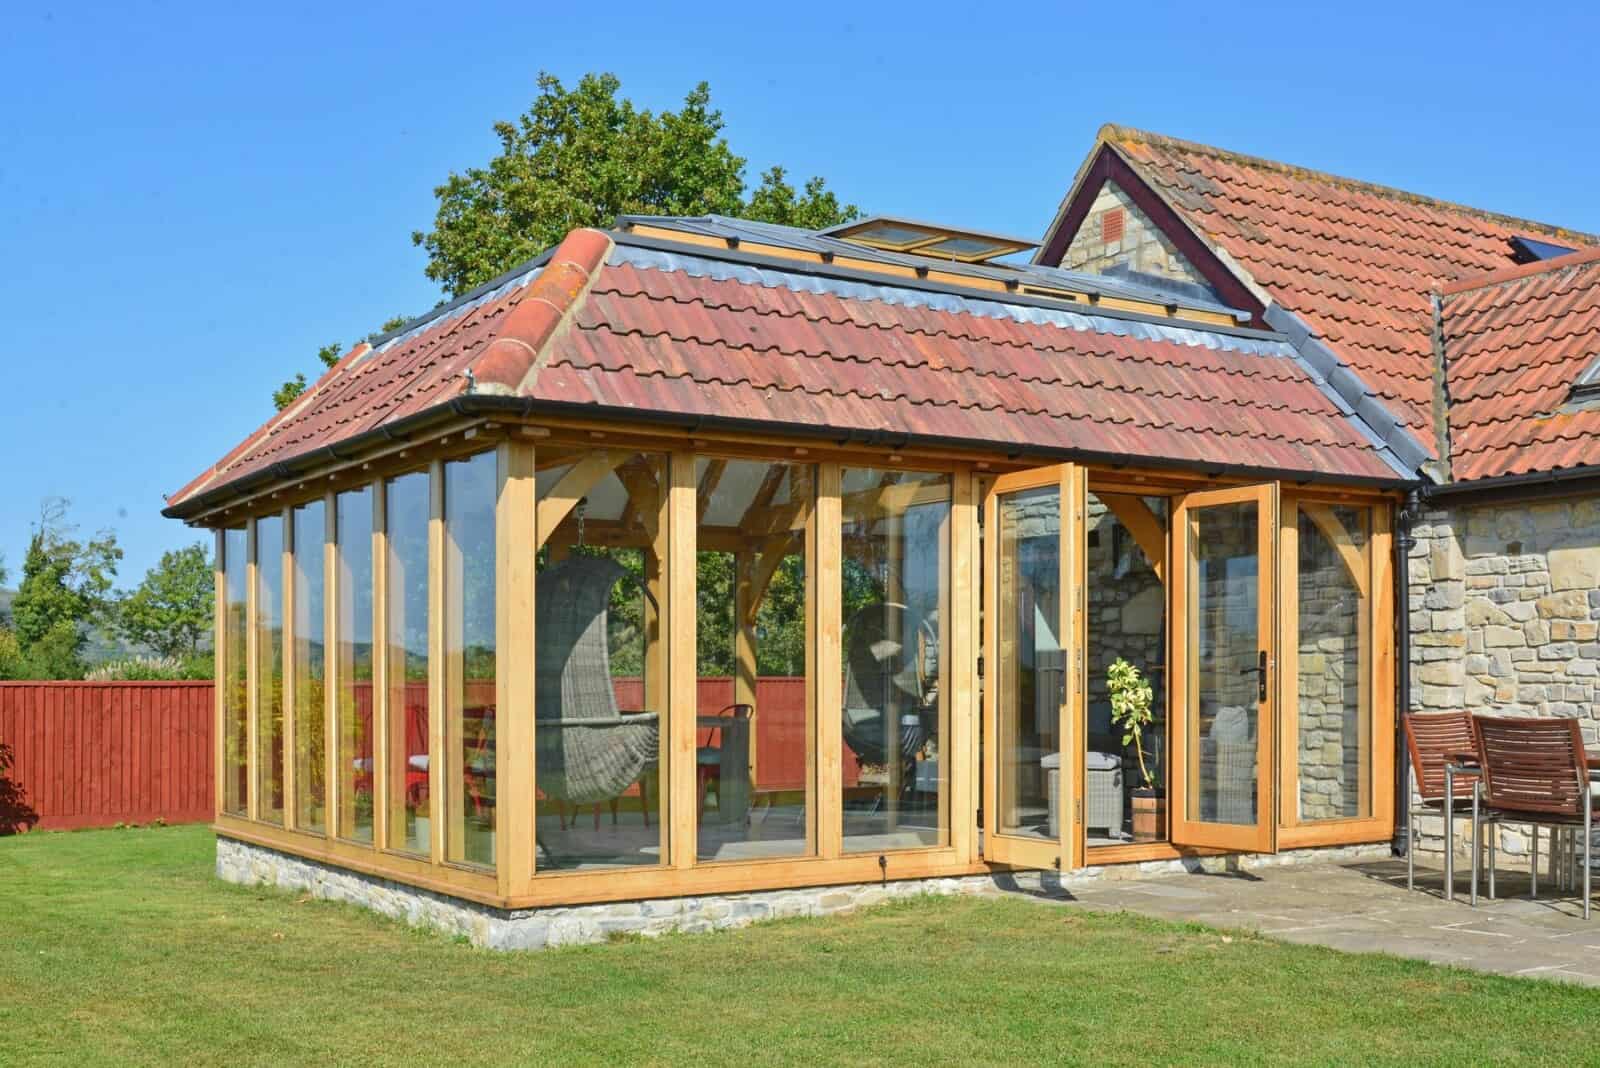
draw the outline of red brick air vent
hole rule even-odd
[[[1117,207],[1106,211],[1100,216],[1101,240],[1104,244],[1123,240],[1125,229],[1125,214],[1123,208]]]

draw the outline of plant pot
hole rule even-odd
[[[1166,840],[1166,809],[1164,791],[1146,788],[1140,788],[1133,791],[1133,841],[1138,842],[1153,842]]]

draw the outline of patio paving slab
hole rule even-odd
[[[1467,904],[1467,875],[1458,871],[1456,900],[1444,901],[1442,872],[1417,870],[1416,891],[1407,891],[1404,860],[1274,867],[1239,873],[1162,875],[1139,879],[1067,882],[1065,906],[1126,911],[1158,918],[1246,930],[1290,942],[1321,945],[1347,952],[1379,952],[1506,975],[1536,976],[1600,987],[1600,901],[1590,922],[1584,921],[1577,892],[1553,890],[1543,877],[1538,898],[1530,901],[1526,874],[1500,872],[1495,902],[1481,895],[1477,908]]]

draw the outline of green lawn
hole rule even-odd
[[[518,954],[482,951],[344,907],[285,893],[225,886],[211,878],[212,838],[200,827],[29,835],[0,840],[0,1063],[390,1063],[406,1065],[487,1063],[872,1064],[1362,1061],[1595,1063],[1600,1056],[1600,991],[1499,978],[1113,915],[1098,915],[1022,901],[925,899],[838,918],[774,922],[741,931]]]

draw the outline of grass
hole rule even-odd
[[[0,1063],[446,1063],[913,1064],[1083,1062],[1109,1064],[1186,1062],[1595,1063],[1600,1056],[1600,991],[1435,968],[1421,963],[1277,943],[1254,936],[1007,900],[923,899],[830,919],[782,921],[738,931],[519,954],[485,952],[347,907],[274,890],[235,888],[211,878],[212,838],[200,826],[24,836],[0,840]]]

